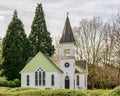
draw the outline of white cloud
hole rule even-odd
[[[61,34],[65,21],[66,16],[66,12],[68,12],[71,14],[69,15],[72,27],[77,26],[78,26],[80,20],[86,18],[91,18],[94,16],[99,16],[103,18],[105,20],[111,16],[111,15],[116,13],[118,8],[120,4],[120,0],[0,0],[0,20],[3,20],[0,23],[2,25],[1,28],[3,35],[6,31],[7,25],[8,25],[11,19],[14,9],[16,9],[18,10],[18,14],[21,19],[23,22],[25,26],[25,31],[26,29],[27,34],[29,34],[31,26],[34,16],[35,9],[37,5],[37,2],[41,2],[43,6],[43,9],[45,13],[46,22],[47,22],[48,29],[51,33],[53,37],[53,35]]]
[[[4,16],[0,16],[0,21],[2,21],[6,18]]]

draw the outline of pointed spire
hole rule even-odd
[[[68,11],[67,14],[67,18],[69,14],[69,13]]]
[[[66,22],[65,23],[63,32],[62,36],[60,40],[60,43],[71,42],[75,42],[75,41],[72,30],[69,19],[68,15],[70,14],[67,12]]]

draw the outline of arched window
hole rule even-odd
[[[78,87],[80,82],[79,81],[79,75],[77,75],[76,78],[76,84]]]
[[[41,71],[39,71],[39,85],[41,85]]]
[[[51,85],[54,86],[54,75],[51,75]]]
[[[45,71],[43,71],[43,84],[45,87]]]
[[[64,56],[70,56],[70,49],[64,49]]]
[[[27,83],[27,86],[31,85],[30,84],[30,78],[28,74],[26,79]]]
[[[70,81],[69,76],[66,76],[65,79],[65,89],[69,89],[70,87]]]
[[[40,86],[44,85],[42,86],[45,86],[45,82],[46,78],[45,71],[43,71],[43,70],[40,66],[37,71],[35,73],[35,85],[38,86],[38,85]]]
[[[37,87],[38,83],[38,72],[35,72],[35,84]]]

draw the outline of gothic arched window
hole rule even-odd
[[[35,85],[38,85],[38,72],[36,70],[35,75]]]
[[[46,79],[46,75],[44,74],[46,74],[44,70],[43,72],[43,70],[40,66],[37,71],[35,73],[35,85],[38,86],[38,85],[41,86],[41,85],[45,86]]]
[[[54,86],[54,75],[51,75],[51,85]]]
[[[30,78],[28,74],[26,79],[27,83],[27,86],[31,85],[30,84]]]
[[[43,85],[45,85],[45,72],[44,70],[42,76],[43,74],[43,79],[42,82],[43,80]]]
[[[41,71],[39,71],[39,85],[41,85]]]
[[[79,80],[79,75],[77,75],[76,78],[76,84],[78,87],[80,83]]]

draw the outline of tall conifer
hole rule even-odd
[[[17,12],[15,9],[13,16],[13,17],[8,27],[6,35],[3,40],[2,45],[2,56],[3,60],[2,65],[3,70],[2,75],[6,76],[9,79],[7,80],[12,80],[16,78],[19,78],[20,77],[19,73],[22,68],[23,68],[26,63],[26,61],[31,54],[31,46],[29,41],[26,36],[24,29],[24,26],[21,20],[18,17]]]
[[[33,54],[34,55],[38,54],[36,53],[40,51],[45,54],[50,56],[53,55],[54,51],[54,46],[52,44],[52,40],[50,36],[50,34],[47,29],[45,20],[44,13],[42,8],[42,4],[38,4],[38,6],[36,8],[35,15],[31,28],[31,32],[29,36],[29,39],[32,44]]]

